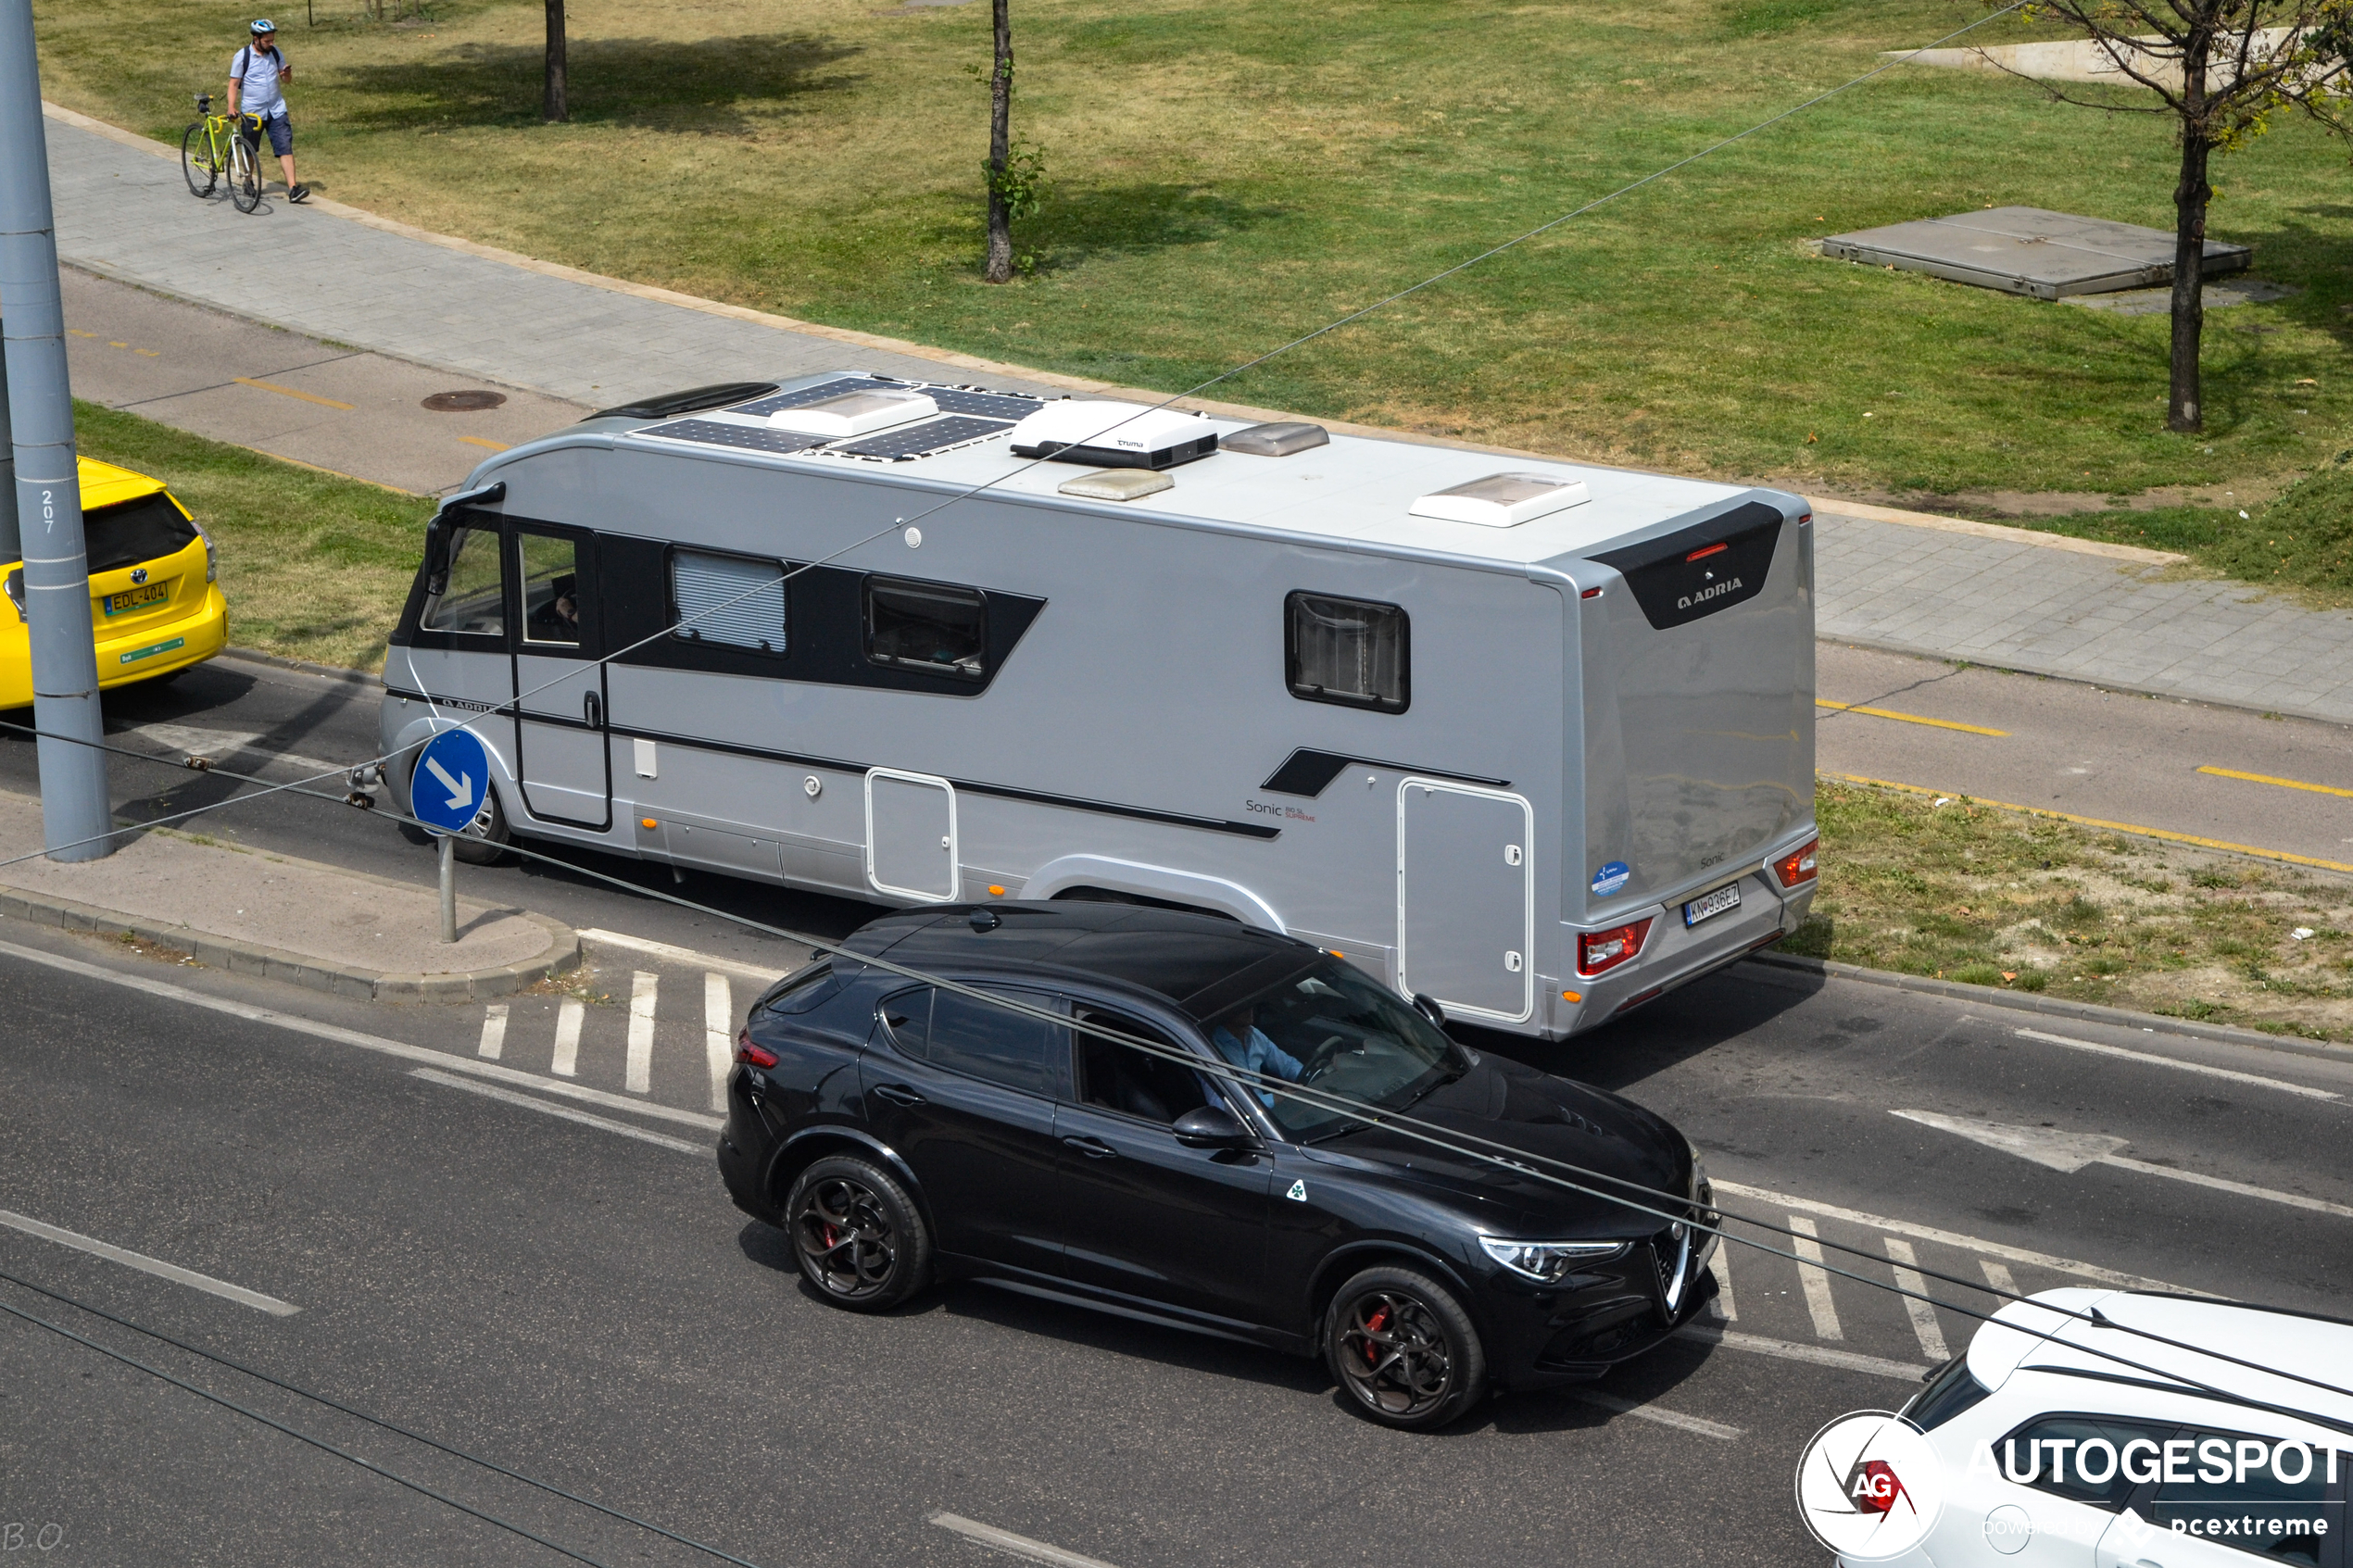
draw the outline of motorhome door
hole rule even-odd
[[[1533,1013],[1533,813],[1528,800],[1507,792],[1411,776],[1401,784],[1398,804],[1399,977],[1402,990],[1434,997],[1451,1015],[1515,1023]]]
[[[604,667],[598,660],[599,631],[594,584],[593,536],[522,523],[510,535],[514,582],[520,585],[512,637],[518,764],[525,807],[535,817],[602,830],[611,826],[610,786]]]
[[[955,791],[948,779],[879,768],[870,770],[865,778],[866,839],[865,872],[872,888],[886,895],[929,902],[953,901],[961,893],[961,876]]]

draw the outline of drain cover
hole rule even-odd
[[[464,390],[434,394],[422,400],[422,407],[432,411],[471,411],[493,408],[504,405],[506,395],[485,390]]]

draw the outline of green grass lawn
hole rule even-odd
[[[75,412],[80,452],[159,478],[211,533],[219,548],[220,580],[229,604],[232,644],[332,665],[377,670],[420,559],[424,526],[436,502],[288,463],[77,399]]]
[[[1016,134],[1044,149],[1051,189],[1017,240],[1036,270],[1002,289],[977,282],[986,96],[965,69],[988,57],[988,5],[890,11],[825,0],[572,0],[573,124],[538,124],[539,0],[434,0],[426,20],[367,23],[357,0],[315,0],[321,26],[283,17],[304,176],[333,195],[412,222],[590,269],[805,318],[1134,384],[1178,389],[1548,218],[1983,15],[1975,0],[1325,0],[1281,7],[1224,0],[1013,0],[1020,63]],[[1989,205],[2031,204],[2170,228],[2173,158],[2167,121],[2056,105],[2016,80],[1905,68],[1218,390],[1233,399],[1644,466],[1904,499],[1976,488],[2130,494],[2156,485],[2248,484],[2267,493],[2334,457],[2353,422],[2352,189],[2344,146],[2294,123],[2217,162],[2216,234],[2256,245],[2259,273],[2303,292],[2209,317],[2205,435],[2163,433],[2166,321],[2054,306],[1811,256],[1822,234]],[[195,90],[218,90],[247,13],[221,1],[42,0],[46,92],[97,117],[176,141]],[[2196,553],[2261,578],[2262,556],[2232,511],[2199,521],[2088,518],[2048,526],[2206,531]],[[1987,42],[2027,35],[2008,18],[1980,31]],[[2317,585],[2353,591],[2341,564]]]

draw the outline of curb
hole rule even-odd
[[[457,1001],[509,996],[580,966],[584,957],[581,939],[574,929],[532,910],[511,910],[540,927],[548,936],[548,948],[535,959],[477,970],[437,974],[389,973],[328,960],[183,926],[171,925],[66,899],[49,897],[13,887],[0,886],[0,916],[12,916],[72,931],[124,933],[190,955],[212,968],[270,979],[338,996],[377,1001]],[[413,884],[284,856],[271,857],[283,864],[329,872],[345,880],[415,892]],[[181,837],[168,827],[144,830]]]
[[[1840,517],[1899,524],[2154,566],[2188,565],[2190,558],[2183,554],[2080,538],[2065,534],[1824,497],[1807,497],[1818,516]]]
[[[349,684],[374,684],[382,683],[382,676],[378,673],[350,667],[331,666],[296,659],[241,646],[230,646],[220,650],[215,658],[259,664]]]
[[[1762,952],[1746,958],[1743,962],[1819,978],[1843,979],[2038,1015],[2149,1030],[2334,1061],[2353,1061],[2352,1047],[2123,1009],[1869,969],[1835,960],[1818,960]]]

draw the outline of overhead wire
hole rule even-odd
[[[1674,1224],[1680,1223],[1781,1260],[1989,1323],[1995,1315],[1759,1241],[1693,1218],[1694,1195],[1680,1195],[1383,1108],[1376,1104],[1240,1068],[1220,1059],[1211,1061],[1161,1042],[1088,1022],[812,935],[761,922],[511,843],[506,851],[804,947],[942,989],[1052,1027],[1072,1029],[1244,1087],[1290,1098],[1453,1154],[1511,1169],[1518,1174]],[[2089,1311],[2056,1307],[2022,1293],[1974,1283],[1919,1264],[1906,1265],[1919,1275],[2091,1326],[2105,1328],[2325,1392],[2353,1398],[2353,1388],[2177,1339]],[[2255,1400],[2176,1371],[2152,1366],[2070,1339],[2070,1348],[2250,1407],[2333,1426],[2346,1424],[2330,1416]],[[1735,1212],[1711,1201],[1706,1211],[1763,1232],[1795,1238],[1803,1235],[1794,1228]],[[1867,1248],[1810,1236],[1807,1240],[1841,1253],[1881,1261]],[[1628,1190],[1608,1193],[1543,1170],[1540,1165]],[[410,815],[377,809],[375,816],[436,833]],[[169,767],[169,759],[107,746],[128,757]],[[336,797],[300,790],[307,797],[346,804]],[[252,777],[212,768],[233,779]],[[25,729],[1,721],[0,728]]]

